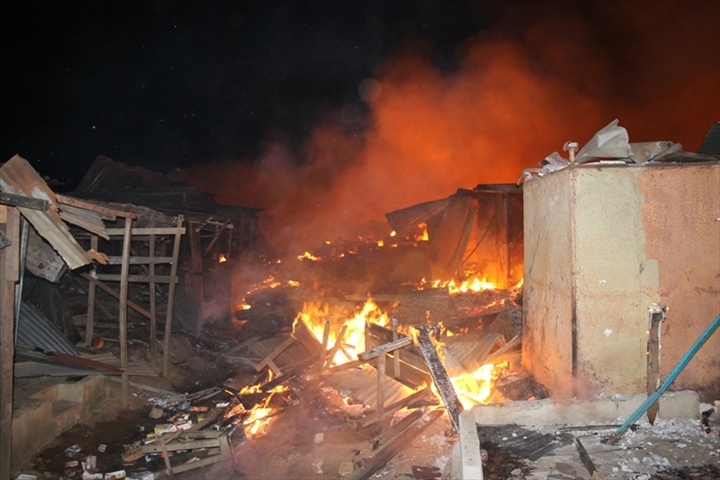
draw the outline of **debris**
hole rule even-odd
[[[82,467],[84,471],[89,472],[96,469],[97,465],[97,457],[93,455],[88,455],[82,462]]]
[[[337,473],[343,477],[345,477],[349,475],[353,472],[354,468],[354,466],[353,462],[352,462],[344,461],[346,462],[341,462]]]
[[[403,450],[418,436],[436,420],[442,415],[442,410],[434,410],[421,418],[414,423],[404,431],[400,433],[362,467],[348,476],[348,480],[365,480],[375,473]]]
[[[318,433],[314,436],[314,442],[315,444],[319,444],[323,442],[324,438],[324,433],[322,432]]]
[[[125,470],[121,470],[117,471],[108,473],[105,474],[104,480],[119,480],[123,479],[127,477]]]
[[[103,453],[106,451],[107,445],[105,444],[100,444],[98,447],[98,452]]]
[[[154,405],[151,410],[149,414],[149,417],[154,419],[158,419],[162,417],[164,413],[164,411],[162,407],[158,405]]]
[[[69,461],[65,463],[65,467],[68,468],[77,467],[79,464],[80,463],[76,460],[72,461]]]
[[[426,326],[419,326],[418,344],[430,371],[434,382],[438,390],[456,431],[459,431],[459,415],[463,409],[458,399],[457,394],[430,338]]]
[[[592,478],[597,478],[599,475],[597,469],[594,464],[592,460],[584,447],[579,438],[575,437],[574,441],[580,457],[580,459],[583,464],[588,471]]]
[[[71,458],[80,453],[81,449],[81,448],[78,443],[74,445],[65,449],[65,452],[67,456]]]
[[[412,471],[414,479],[425,480],[433,480],[441,478],[442,474],[441,470],[437,467],[419,466],[411,466]]]

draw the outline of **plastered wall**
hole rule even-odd
[[[720,310],[720,220],[720,163],[709,164],[653,166],[575,166],[526,183],[524,190],[525,228],[525,271],[523,365],[557,397],[571,396],[586,397],[602,395],[640,393],[645,391],[648,306],[654,303],[668,306],[670,310],[662,329],[661,375],[666,376]],[[678,378],[672,389],[694,389],[707,398],[720,395],[720,332],[716,332]]]

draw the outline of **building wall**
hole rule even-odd
[[[662,326],[661,376],[665,377],[720,311],[720,220],[720,163],[694,165],[610,166],[585,165],[566,169],[528,182],[524,187],[525,219],[525,271],[523,363],[555,396],[591,396],[645,392],[648,306],[654,303],[669,306],[667,320]],[[708,397],[720,395],[720,332],[716,332],[676,381],[671,389],[694,389]]]
[[[559,173],[526,183],[524,189],[524,273],[522,354],[523,364],[536,378],[556,395],[570,395],[572,390],[572,321],[573,311],[571,283],[572,279],[571,260],[571,216],[572,194],[567,171]]]

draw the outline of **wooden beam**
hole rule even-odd
[[[154,361],[157,354],[157,325],[156,284],[154,281],[150,281],[149,285],[150,303],[150,355],[151,361]],[[150,235],[149,242],[149,258],[155,258],[155,235]],[[155,278],[155,262],[151,262],[149,265],[149,275],[151,278]],[[151,220],[151,227],[155,221]]]
[[[260,362],[259,364],[255,366],[255,371],[260,372],[266,365],[269,366],[271,362],[293,343],[296,339],[290,335],[284,342],[277,347]],[[273,369],[273,371],[278,375],[282,375],[279,373]]]
[[[22,207],[34,210],[43,211],[41,212],[47,211],[49,203],[47,200],[30,197],[2,192],[0,192],[0,204]]]
[[[173,281],[169,287],[166,311],[165,336],[164,340],[163,363],[163,376],[167,379],[169,371],[170,342],[172,331],[172,325],[175,290],[175,284]],[[178,228],[176,230],[173,248],[173,261],[170,276],[177,277],[178,261],[181,239],[185,229],[181,227],[185,221],[183,215],[178,215],[177,220],[177,224]]]
[[[356,470],[351,474],[344,479],[346,480],[366,480],[411,444],[413,440],[417,437],[435,421],[442,415],[442,410],[435,410],[422,417],[388,443],[360,469]]]
[[[128,275],[127,280],[132,283],[168,283],[173,284],[178,282],[178,277],[173,275],[165,276],[134,275]],[[115,281],[117,282],[122,281],[122,276],[117,274],[97,274],[96,276],[98,280],[105,281]]]
[[[378,374],[377,381],[376,408],[377,418],[378,420],[382,419],[384,411],[385,393],[385,366],[387,357],[385,352],[383,352],[378,355],[377,376]]]
[[[365,352],[361,353],[358,357],[364,360],[370,359],[375,357],[382,353],[387,353],[409,345],[413,343],[412,338],[409,337],[405,337],[398,340],[391,342],[385,344],[374,348]]]
[[[86,273],[79,274],[91,283],[93,283],[102,290],[115,298],[119,300],[120,299],[120,295],[112,289],[103,283]],[[127,299],[127,305],[134,310],[148,318],[152,318],[150,312],[131,301]]]
[[[0,209],[5,225],[4,235],[11,241],[11,245],[0,251],[0,478],[11,478],[12,434],[13,384],[14,331],[15,321],[15,290],[19,277],[18,273],[19,263],[20,217],[18,208],[1,205]]]
[[[96,284],[92,282],[88,282],[88,302],[86,326],[85,339],[85,345],[90,347],[94,332],[95,303],[96,301]],[[91,249],[97,251],[98,251],[98,235],[91,235]]]
[[[231,223],[231,219],[227,219],[219,229],[215,233],[215,235],[203,254],[203,257],[207,257],[210,252],[216,243],[227,226]]]
[[[119,300],[119,322],[120,352],[120,361],[121,367],[125,370],[122,374],[122,403],[124,408],[128,408],[129,404],[129,381],[127,369],[128,365],[127,340],[127,322],[129,282],[128,282],[132,224],[132,218],[126,217],[125,223],[122,252],[123,262],[121,268],[121,274]]]
[[[144,265],[167,264],[172,263],[173,259],[172,257],[155,257],[153,252],[147,257],[139,256],[135,256],[131,257],[130,262],[131,265]],[[120,265],[122,262],[122,257],[118,256],[108,256],[108,265]],[[154,239],[155,235],[150,235],[150,240]],[[154,253],[154,247],[153,250]]]
[[[459,415],[463,410],[449,376],[446,371],[429,336],[427,328],[424,325],[417,327],[419,331],[418,340],[418,344],[427,364],[436,386],[450,417],[456,432],[459,432]]]
[[[133,236],[140,235],[175,235],[179,234],[181,235],[185,233],[185,228],[181,227],[146,227],[144,228],[133,228],[131,232]],[[119,228],[111,228],[106,230],[110,236],[119,236],[123,235],[123,229]]]
[[[334,345],[330,350],[326,358],[325,367],[329,367],[333,361],[334,358],[339,349],[342,345],[342,341],[346,332],[347,328],[347,323],[342,326]]]
[[[319,355],[318,364],[318,373],[322,373],[324,366],[326,358],[327,352],[327,347],[329,339],[330,327],[330,321],[326,320],[324,325],[323,336],[323,340],[321,346],[321,350]]]

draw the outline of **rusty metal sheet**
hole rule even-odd
[[[71,234],[68,227],[59,216],[57,201],[55,195],[40,176],[26,160],[16,154],[0,168],[0,188],[3,192],[47,200],[49,204],[48,211],[42,212],[22,207],[19,208],[24,217],[32,224],[41,236],[47,240],[64,259],[70,269],[75,269],[91,263],[91,259]]]
[[[451,198],[448,206],[436,230],[431,233],[428,257],[430,261],[432,280],[451,280],[456,271],[460,268],[472,231],[477,211],[476,201],[467,196],[456,196]]]
[[[403,237],[410,233],[422,223],[426,223],[432,218],[442,213],[447,207],[451,200],[447,198],[445,199],[429,201],[406,208],[385,214],[386,218],[398,236]]]

